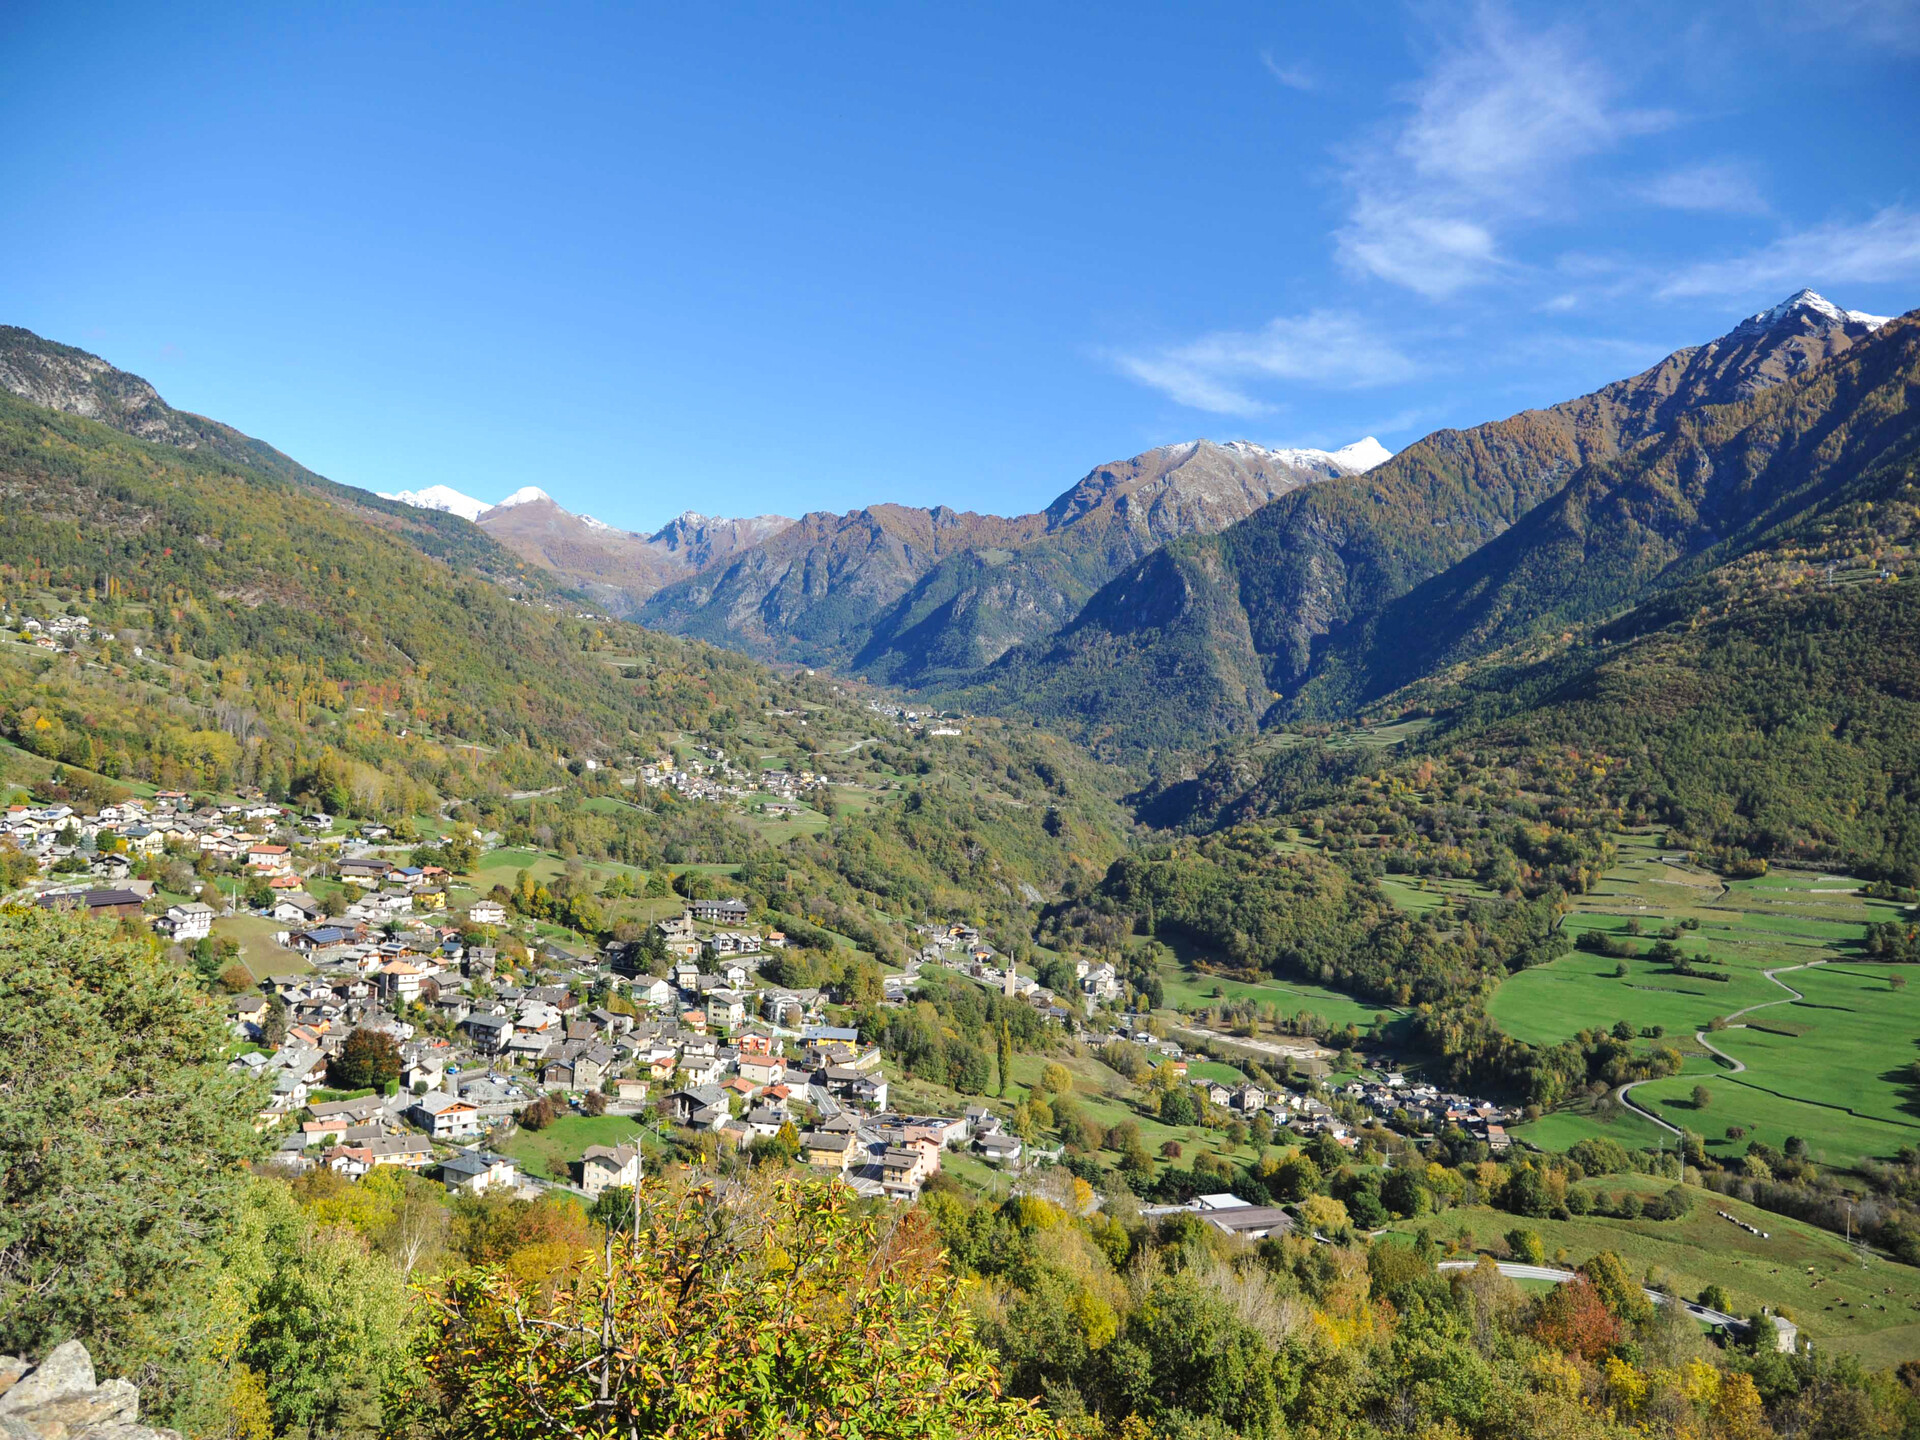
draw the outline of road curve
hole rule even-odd
[[[1568,1283],[1576,1278],[1576,1272],[1556,1267],[1513,1262],[1496,1262],[1496,1268],[1505,1278],[1543,1280],[1558,1284]],[[1690,1301],[1680,1300],[1682,1307],[1696,1319],[1733,1329],[1745,1329],[1749,1322],[1744,1318],[1717,1311]],[[1471,1270],[1480,1263],[1476,1260],[1440,1261],[1435,1268],[1442,1272]],[[1652,1303],[1665,1304],[1677,1297],[1643,1287],[1643,1293]]]
[[[1728,1021],[1760,1009],[1796,1002],[1804,998],[1803,994],[1777,978],[1780,974],[1827,964],[1826,960],[1816,960],[1797,965],[1762,971],[1763,977],[1786,991],[1788,998],[1769,1002],[1762,1002],[1736,1010],[1725,1017]],[[1649,1081],[1636,1081],[1620,1087],[1615,1098],[1633,1111],[1676,1136],[1682,1134],[1681,1130],[1632,1100],[1630,1091]],[[1707,1039],[1705,1030],[1697,1030],[1693,1036],[1703,1048],[1729,1066],[1729,1074],[1741,1074],[1747,1067],[1735,1057],[1720,1049]]]

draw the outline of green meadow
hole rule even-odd
[[[1859,1254],[1830,1232],[1702,1190],[1693,1190],[1691,1214],[1675,1222],[1594,1217],[1516,1221],[1512,1214],[1484,1207],[1458,1209],[1394,1227],[1409,1234],[1426,1229],[1436,1240],[1505,1257],[1504,1234],[1519,1223],[1541,1235],[1550,1260],[1578,1263],[1603,1250],[1613,1250],[1642,1281],[1662,1283],[1690,1298],[1710,1283],[1724,1287],[1738,1312],[1769,1304],[1792,1318],[1820,1352],[1854,1353],[1872,1367],[1911,1357],[1920,1341],[1920,1270],[1876,1257],[1863,1267]],[[1640,1176],[1608,1176],[1582,1186],[1589,1191],[1664,1190],[1671,1183]],[[1723,1209],[1754,1225],[1769,1236],[1764,1240],[1718,1216]]]
[[[1701,1050],[1693,1037],[1717,1017],[1729,1018],[1728,1029],[1708,1036],[1715,1047],[1749,1067],[1737,1074],[1723,1061],[1690,1058],[1684,1075],[1636,1088],[1633,1099],[1667,1120],[1707,1136],[1710,1145],[1739,1154],[1752,1137],[1779,1146],[1789,1134],[1803,1137],[1820,1159],[1843,1166],[1920,1142],[1920,1093],[1903,1078],[1906,1065],[1920,1057],[1920,991],[1906,989],[1900,967],[1868,963],[1860,945],[1868,924],[1900,915],[1905,907],[1860,896],[1855,880],[1813,871],[1782,871],[1730,883],[1662,854],[1651,835],[1623,836],[1619,862],[1563,922],[1569,934],[1600,930],[1627,939],[1644,953],[1621,961],[1582,950],[1505,980],[1489,1005],[1493,1019],[1507,1032],[1532,1043],[1553,1044],[1584,1028],[1626,1021],[1638,1031],[1658,1026],[1683,1052]],[[1682,925],[1675,943],[1688,956],[1704,956],[1725,982],[1681,975],[1644,957],[1663,929]],[[1529,1127],[1524,1137],[1549,1148],[1561,1136],[1590,1133],[1591,1115]],[[1703,1079],[1714,1095],[1706,1112],[1692,1109],[1691,1089]],[[1740,1126],[1747,1134],[1730,1141],[1727,1128]]]

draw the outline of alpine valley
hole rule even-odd
[[[1040,510],[1013,516],[890,504],[724,519],[689,512],[646,534],[566,511],[534,481],[491,503],[445,483],[381,495],[331,480],[88,353],[16,328],[0,330],[0,1363],[0,1428],[10,1440],[156,1440],[138,1419],[198,1439],[896,1435],[1121,1440],[1617,1440],[1920,1435],[1920,878],[1920,315],[1861,315],[1806,291],[1593,393],[1387,450],[1370,437],[1331,452],[1195,438],[1096,466]]]

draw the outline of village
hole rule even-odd
[[[860,1195],[910,1202],[953,1151],[1017,1173],[1058,1155],[1011,1131],[993,1107],[974,1103],[949,1116],[893,1109],[883,1050],[831,1013],[845,996],[765,982],[759,966],[789,945],[781,930],[756,923],[743,898],[696,899],[651,926],[645,942],[535,940],[519,974],[503,972],[496,937],[511,936],[517,917],[501,899],[482,895],[450,910],[447,870],[391,857],[389,827],[363,823],[347,837],[325,813],[293,811],[258,797],[216,805],[168,791],[81,814],[66,804],[10,806],[0,836],[39,865],[38,905],[148,923],[159,936],[190,949],[210,940],[220,917],[244,912],[274,921],[273,946],[289,960],[230,1001],[237,1067],[260,1075],[268,1097],[256,1121],[277,1136],[276,1164],[295,1171],[324,1166],[353,1179],[385,1165],[436,1173],[452,1191],[527,1194],[560,1188],[594,1201],[611,1188],[636,1184],[644,1163],[639,1141],[582,1147],[563,1177],[531,1174],[499,1149],[535,1115],[625,1116],[660,1137],[684,1137],[683,1153],[710,1160],[773,1142],[798,1163],[839,1177]],[[1461,1130],[1496,1154],[1507,1150],[1509,1110],[1389,1071],[1332,1086],[1310,1079],[1296,1087],[1187,1075],[1190,1050],[1121,1010],[1128,989],[1112,963],[1077,959],[1074,994],[1057,994],[990,947],[970,923],[925,923],[904,971],[884,976],[884,1006],[906,1003],[926,966],[938,966],[1029,1007],[1080,1045],[1133,1040],[1190,1086],[1197,1113],[1356,1147],[1367,1122],[1415,1135]],[[205,898],[169,900],[131,872],[143,856],[208,857],[235,877],[228,889],[197,885]],[[394,1059],[393,1091],[338,1098],[341,1057],[355,1034],[383,1037]],[[651,786],[707,777],[663,769],[645,778]],[[305,887],[324,874],[325,902]]]

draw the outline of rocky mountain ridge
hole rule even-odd
[[[1164,446],[1096,468],[1040,512],[1013,517],[879,504],[839,515],[818,511],[724,565],[659,591],[639,614],[645,623],[771,658],[850,668],[875,678],[914,684],[935,683],[978,670],[1016,644],[1050,632],[1064,622],[1119,569],[1175,537],[1219,530],[1290,490],[1363,471],[1387,452],[1370,437],[1340,451],[1277,451],[1243,442],[1193,441]]]

